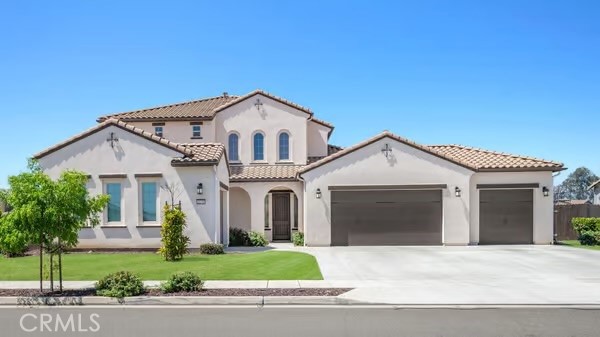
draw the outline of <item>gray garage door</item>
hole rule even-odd
[[[480,244],[529,244],[533,242],[533,190],[529,189],[517,189],[515,190],[480,190]]]
[[[442,243],[442,199],[441,190],[386,190],[382,191],[331,191],[331,217],[332,245],[336,246],[353,245],[438,245]]]

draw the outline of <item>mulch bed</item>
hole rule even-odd
[[[351,290],[351,288],[267,288],[245,289],[228,288],[224,289],[208,289],[196,292],[168,293],[164,293],[158,289],[148,289],[144,295],[149,296],[337,296]],[[0,296],[29,297],[71,297],[96,296],[95,289],[66,290],[61,293],[57,291],[51,293],[47,292],[42,295],[38,289],[0,289]]]

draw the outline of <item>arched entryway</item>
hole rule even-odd
[[[290,241],[292,232],[298,230],[298,199],[295,193],[287,187],[277,187],[270,190],[265,197],[265,230],[271,230],[271,241]]]
[[[231,187],[229,192],[230,204],[229,211],[230,213],[229,218],[230,228],[239,228],[247,231],[251,231],[251,201],[250,196],[247,191],[242,188],[238,187]]]

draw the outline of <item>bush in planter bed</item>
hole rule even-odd
[[[229,246],[247,246],[250,244],[249,242],[248,232],[240,228],[230,228],[229,233]]]
[[[185,292],[201,291],[204,283],[197,274],[187,271],[189,272],[179,272],[172,274],[166,282],[162,283],[160,287],[162,291],[166,293]]]
[[[250,231],[248,234],[250,243],[251,246],[262,247],[268,245],[268,242],[263,234],[254,231]]]
[[[292,241],[295,247],[296,246],[304,246],[304,233],[302,232],[294,232],[292,235]]]
[[[600,218],[588,218],[578,217],[572,219],[573,228],[578,234],[578,238],[579,242],[583,245],[595,245],[600,243]]]
[[[207,243],[205,244],[201,244],[200,247],[200,253],[202,254],[211,255],[215,255],[224,254],[224,248],[222,244],[211,243]]]
[[[102,296],[114,297],[121,298],[129,296],[137,296],[142,294],[146,291],[143,283],[139,276],[127,271],[118,271],[120,272],[113,273],[106,276],[97,282],[95,286],[96,288],[97,295]]]

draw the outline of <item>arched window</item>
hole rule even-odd
[[[290,159],[289,150],[289,134],[285,132],[284,132],[279,135],[279,159],[280,161],[284,160],[288,160]]]
[[[229,160],[232,161],[239,161],[239,152],[238,148],[239,142],[239,138],[237,134],[233,133],[229,135],[228,142]]]
[[[253,160],[256,161],[260,161],[264,160],[264,135],[261,133],[256,133],[253,138]]]

